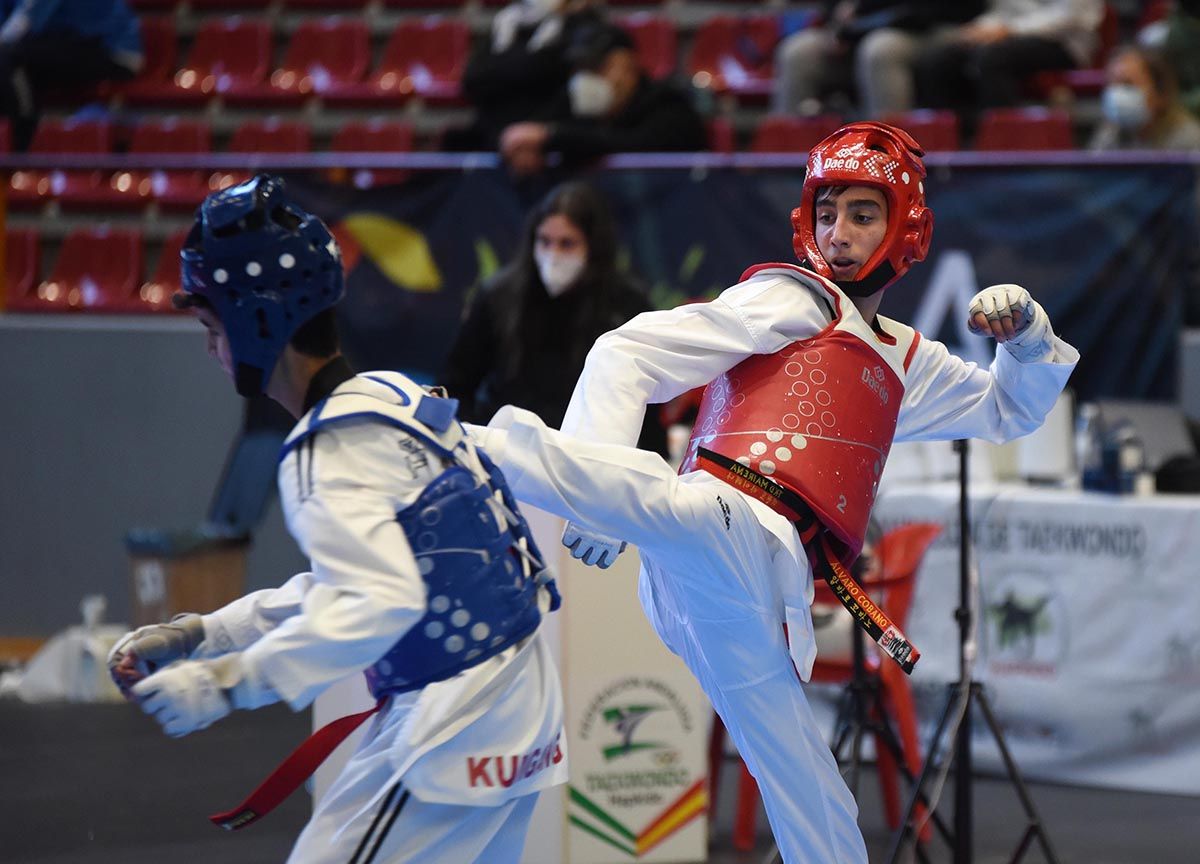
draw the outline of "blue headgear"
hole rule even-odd
[[[206,299],[224,326],[234,362],[236,390],[245,397],[263,393],[278,358],[297,329],[320,312],[335,305],[344,294],[342,265],[336,242],[322,221],[287,198],[281,178],[262,174],[249,181],[208,196],[198,210],[196,221],[181,250],[181,287],[184,292]]]

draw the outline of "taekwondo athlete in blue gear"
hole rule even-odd
[[[455,406],[395,371],[355,375],[337,348],[332,308],[344,292],[338,247],[324,225],[289,199],[280,179],[261,176],[206,199],[182,251],[182,290],[175,304],[192,310],[208,331],[208,348],[244,396],[265,392],[299,418],[280,459],[279,483],[286,524],[313,566],[277,588],[254,592],[212,613],[136,630],[118,642],[109,658],[114,677],[172,737],[196,732],[231,712],[281,701],[299,711],[336,680],[362,671],[378,704],[361,745],[317,806],[288,859],[291,864],[343,862],[358,853],[378,862],[517,862],[538,792],[567,780],[559,679],[539,628],[542,615],[560,604],[554,584],[502,475],[455,420]],[[237,828],[259,817],[282,796],[270,779],[240,807],[212,818],[224,827]],[[138,656],[154,652],[154,673]]]

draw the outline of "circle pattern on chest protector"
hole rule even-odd
[[[445,625],[440,621],[430,621],[425,626],[424,631],[427,638],[434,639],[439,639],[445,633]]]
[[[430,600],[429,605],[430,610],[436,614],[443,614],[449,610],[450,606],[450,599],[445,595],[438,595]]]
[[[462,636],[456,634],[450,636],[445,640],[444,645],[445,650],[449,653],[457,653],[465,648],[465,641]]]
[[[469,632],[472,639],[477,642],[483,642],[490,634],[490,628],[488,624],[484,622],[476,622],[471,628]]]
[[[424,526],[431,527],[437,524],[441,519],[441,512],[439,507],[431,505],[423,508],[420,514],[420,520]]]
[[[417,558],[419,571],[422,576],[427,576],[436,568],[432,557],[428,556],[422,556]]]
[[[463,628],[470,622],[471,616],[468,610],[460,608],[455,610],[450,616],[450,621],[451,625],[457,628]]]
[[[785,365],[784,372],[792,379],[783,397],[794,408],[780,416],[780,426],[766,429],[758,440],[750,440],[746,451],[734,460],[768,477],[779,470],[780,463],[789,462],[795,455],[795,451],[806,449],[810,438],[831,438],[837,422],[832,393],[823,386],[827,383],[827,373],[819,368],[813,368],[792,360]],[[820,363],[821,352],[802,344],[804,362],[808,364]],[[797,356],[799,348],[784,353],[785,357]],[[794,403],[787,397],[796,397]]]

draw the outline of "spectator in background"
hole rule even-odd
[[[1091,150],[1138,148],[1200,150],[1200,121],[1186,110],[1179,100],[1177,81],[1171,68],[1163,56],[1132,46],[1120,50],[1110,61],[1107,68],[1107,83],[1102,95],[1103,121],[1097,128],[1090,143]]]
[[[469,422],[486,423],[500,406],[511,403],[535,412],[550,426],[559,427],[587,353],[597,337],[651,307],[642,291],[632,279],[616,269],[617,242],[614,222],[602,195],[586,183],[570,182],[555,188],[530,212],[517,255],[473,296],[439,382],[460,402],[459,417]],[[643,440],[652,449],[661,449],[666,440],[661,430],[650,427]]]
[[[515,0],[494,15],[490,36],[472,55],[465,70],[462,85],[463,93],[475,108],[476,118],[470,127],[447,132],[444,147],[451,150],[496,150],[502,130],[514,122],[547,119],[565,89],[572,70],[565,56],[565,48],[577,28],[597,25],[602,19],[591,0]]]
[[[1200,116],[1200,0],[1177,0],[1166,18],[1148,25],[1138,35],[1138,42],[1144,47],[1162,54],[1173,71],[1178,84],[1181,102],[1192,114]]]
[[[840,95],[852,85],[856,88],[861,113],[867,117],[911,110],[916,105],[913,67],[920,47],[940,31],[976,16],[983,8],[982,0],[966,0],[953,4],[921,0],[906,3],[899,0],[841,0],[826,4],[825,26],[808,27],[783,39],[776,53],[776,83],[772,109],[777,113],[798,113],[808,115],[823,113],[829,95]]]
[[[958,110],[965,132],[973,132],[977,110],[1016,106],[1022,99],[1022,83],[1035,72],[1076,68],[1089,64],[1099,44],[1099,28],[1104,12],[1104,0],[990,0],[988,11],[922,51],[916,65],[919,97],[926,107]]]
[[[630,36],[619,27],[608,23],[578,29],[567,49],[574,72],[552,122],[518,122],[505,129],[500,138],[500,153],[512,170],[519,175],[535,174],[545,169],[548,154],[560,154],[563,166],[571,169],[591,159],[619,152],[698,151],[707,149],[707,133],[702,119],[684,92],[670,83],[651,80],[641,68]]]
[[[47,87],[60,88],[83,87],[105,80],[127,80],[140,70],[144,59],[138,22],[123,0],[0,0],[0,12],[4,20],[0,28],[0,107],[10,121],[14,148],[22,151],[27,149],[35,131],[38,117],[37,94]]]

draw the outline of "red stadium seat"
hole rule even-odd
[[[144,92],[151,94],[161,93],[173,87],[173,79],[177,57],[176,29],[174,19],[163,16],[143,17],[140,21],[144,58],[142,69],[132,80],[112,86],[115,92],[131,101],[137,101],[137,94]]]
[[[34,206],[55,197],[68,202],[75,198],[92,195],[107,182],[103,172],[80,169],[65,170],[21,170],[13,172],[9,180],[9,202],[13,207]],[[46,154],[98,154],[112,152],[114,136],[112,127],[107,122],[43,119],[39,124],[29,149],[31,153]]]
[[[311,151],[311,128],[306,122],[282,121],[277,118],[269,118],[264,120],[247,121],[236,128],[227,146],[228,151],[234,153],[304,153]],[[220,190],[249,179],[250,175],[243,171],[217,171],[208,178],[209,191]]]
[[[135,294],[141,282],[143,263],[141,231],[126,229],[119,230],[103,228],[73,230],[63,242],[50,277],[39,284],[30,300],[30,309],[38,311],[100,311],[117,313],[140,311]]]
[[[262,11],[272,4],[273,0],[188,0],[192,10],[247,10]]]
[[[171,301],[171,296],[180,289],[180,251],[188,233],[186,229],[171,234],[163,243],[154,273],[151,278],[142,284],[138,293],[138,301],[146,311],[157,312],[177,312]]]
[[[285,4],[288,9],[305,9],[309,10],[322,9],[345,11],[343,10],[361,9],[367,5],[371,0],[285,0]],[[459,0],[454,0],[456,6]],[[426,2],[426,6],[433,5]]]
[[[695,87],[721,93],[729,93],[744,101],[764,101],[773,90],[773,57],[779,38],[779,24],[776,16],[715,16],[704,22],[696,32],[688,63],[688,72]]]
[[[226,149],[231,152],[244,153],[296,153],[309,152],[311,148],[311,131],[308,123],[295,121],[283,121],[276,118],[270,118],[263,120],[247,121],[236,128]]]
[[[414,135],[412,124],[375,118],[370,120],[350,122],[341,127],[332,139],[330,149],[335,152],[392,153],[413,151]],[[409,172],[401,169],[355,169],[350,176],[353,185],[360,189],[402,182],[408,177]]]
[[[458,7],[466,5],[467,0],[384,0],[384,5],[395,8],[418,9],[427,9],[433,7]],[[483,6],[500,6],[507,5],[511,0],[483,0]]]
[[[0,152],[7,153],[11,151],[11,127],[8,119],[0,119]]]
[[[677,62],[677,36],[674,24],[670,19],[647,13],[636,13],[616,19],[616,23],[629,33],[634,42],[636,51],[642,68],[652,79],[663,79],[675,73]]]
[[[736,151],[736,135],[732,122],[726,117],[713,117],[706,121],[707,136],[709,149],[714,153],[731,154]]]
[[[29,308],[29,300],[34,294],[34,287],[39,280],[40,270],[40,240],[38,232],[34,229],[10,229],[5,232],[5,261],[7,302],[5,307],[10,311],[24,311]]]
[[[191,209],[198,205],[209,190],[203,173],[198,170],[143,170],[116,172],[110,179],[105,199],[101,202],[121,206],[140,206],[152,200],[167,208]],[[210,152],[212,135],[210,125],[204,121],[174,118],[141,122],[133,131],[129,148],[130,154],[189,154]]]
[[[233,16],[204,22],[198,31],[186,64],[175,74],[173,80],[154,84],[148,83],[124,92],[130,102],[141,104],[200,104],[213,96],[223,94],[231,90],[255,85],[265,81],[271,61],[271,32],[267,22]]]
[[[303,21],[290,41],[281,66],[272,73],[268,81],[255,84],[234,85],[225,94],[226,103],[234,104],[298,105],[311,96],[320,95],[334,85],[342,83],[358,84],[365,77],[370,61],[370,35],[366,24],[362,20],[330,17]]]
[[[792,153],[806,153],[815,145],[838,129],[842,124],[841,118],[831,115],[823,115],[811,117],[798,117],[791,115],[768,115],[760,120],[754,132],[749,151],[757,153],[777,152]]]
[[[974,146],[975,150],[1013,151],[1068,150],[1074,147],[1070,116],[1064,111],[1038,107],[1010,109],[991,109],[982,114]]]
[[[921,145],[925,152],[958,150],[960,146],[960,134],[958,116],[952,111],[920,109],[914,111],[885,114],[879,120],[904,129]]]
[[[470,36],[466,23],[459,20],[436,16],[404,19],[389,38],[378,66],[365,82],[333,84],[323,94],[325,101],[334,104],[394,105],[412,97],[419,97],[434,104],[454,104],[460,101],[460,82],[469,52]]]

